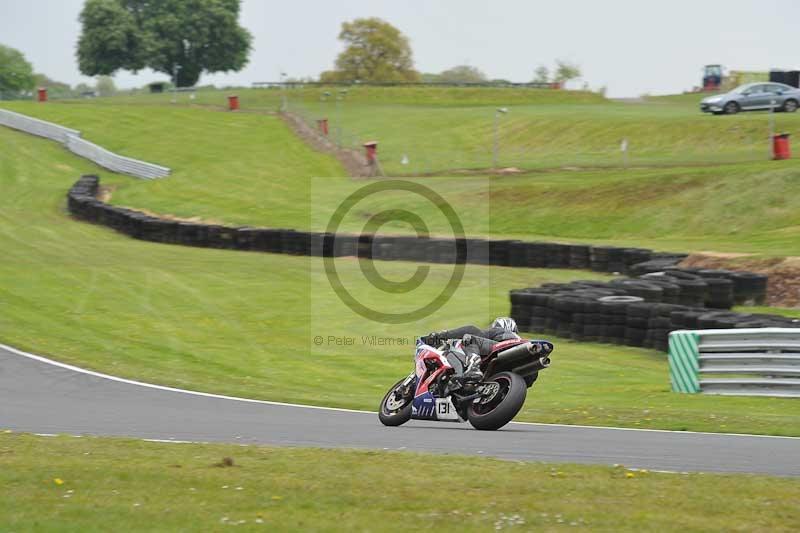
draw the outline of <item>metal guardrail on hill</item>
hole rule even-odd
[[[119,155],[81,138],[79,131],[11,111],[0,109],[0,125],[23,131],[35,135],[51,139],[60,142],[69,150],[75,154],[90,160],[107,169],[139,178],[148,179],[167,177],[171,172],[169,168]]]
[[[140,178],[149,179],[166,177],[171,173],[169,168],[118,155],[84,139],[72,135],[67,137],[65,145],[69,150],[77,155],[91,160],[101,166],[110,170]]]
[[[0,125],[27,132],[31,134],[48,138],[65,144],[68,136],[81,136],[79,131],[38,119],[7,110],[0,109]]]
[[[754,329],[726,329],[671,332],[669,339],[669,366],[673,392],[732,395],[800,397],[800,329],[774,328],[758,328]]]

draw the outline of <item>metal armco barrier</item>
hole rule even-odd
[[[79,131],[41,120],[3,109],[0,109],[0,125],[23,131],[31,134],[48,138],[62,143],[66,143],[68,136],[81,136]]]
[[[71,135],[66,138],[65,146],[75,154],[93,161],[99,165],[110,170],[140,178],[149,179],[160,178],[168,176],[170,172],[169,168],[118,155],[90,142],[75,136]]]
[[[79,131],[3,109],[0,109],[0,125],[23,131],[27,133],[51,139],[62,143],[68,149],[75,154],[90,160],[107,169],[139,178],[148,179],[167,177],[171,173],[170,168],[118,155],[81,138]]]
[[[782,328],[758,328],[754,329],[734,329],[683,331],[672,332],[669,337],[669,366],[673,392],[757,396],[800,397],[800,329]]]

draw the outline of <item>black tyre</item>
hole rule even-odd
[[[410,420],[412,411],[413,393],[413,388],[414,382],[410,385],[408,394],[399,399],[395,393],[405,380],[405,378],[392,386],[381,402],[379,412],[379,418],[382,423],[387,426],[399,426]]]
[[[785,112],[789,113],[793,113],[797,111],[798,107],[798,102],[793,99],[789,99],[784,102],[782,109]]]
[[[734,102],[729,102],[727,103],[726,103],[723,109],[725,114],[729,114],[730,115],[738,113],[740,111],[740,107],[738,103]]]
[[[471,425],[478,430],[496,430],[502,427],[512,420],[523,406],[527,393],[527,386],[524,379],[516,373],[510,372],[501,372],[491,377],[486,381],[499,383],[499,391],[486,403],[471,403],[468,409],[468,418]]]

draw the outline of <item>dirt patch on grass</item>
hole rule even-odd
[[[187,217],[182,217],[167,213],[168,214],[157,213],[144,208],[139,207],[119,206],[143,213],[149,216],[173,221],[199,224],[214,225],[229,225],[222,221],[214,219],[208,219],[197,216]]]
[[[296,115],[286,112],[282,112],[278,114],[294,133],[315,150],[332,155],[338,159],[340,163],[344,166],[350,176],[355,177],[368,177],[372,176],[372,168],[367,164],[366,157],[358,151],[339,147],[327,137],[308,125],[303,119]]]
[[[696,268],[705,268],[739,270],[745,270],[768,275],[767,303],[771,306],[800,308],[800,257],[768,258],[751,257],[746,254],[728,254],[704,252],[692,254],[683,261],[680,266]]]
[[[96,197],[97,199],[106,203],[109,203],[113,194],[113,193],[117,186],[111,185],[100,185]]]
[[[152,217],[181,222],[216,225],[226,225],[221,221],[213,219],[205,219],[198,216],[188,217],[180,217],[175,215],[169,214],[156,213],[145,208],[120,205],[120,207],[137,211]],[[101,185],[95,198],[109,204],[117,186],[106,186]]]

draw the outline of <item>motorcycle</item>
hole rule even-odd
[[[493,345],[489,354],[481,357],[480,367],[485,378],[477,383],[465,382],[455,375],[455,370],[446,357],[447,352],[453,350],[463,352],[461,340],[451,340],[437,348],[427,345],[418,339],[415,354],[415,371],[392,386],[380,404],[379,419],[385,426],[399,426],[412,419],[435,421],[469,422],[477,430],[497,430],[512,420],[522,407],[526,399],[527,391],[537,379],[539,371],[549,367],[553,344],[547,341],[537,340],[533,341],[519,338],[499,342]]]

